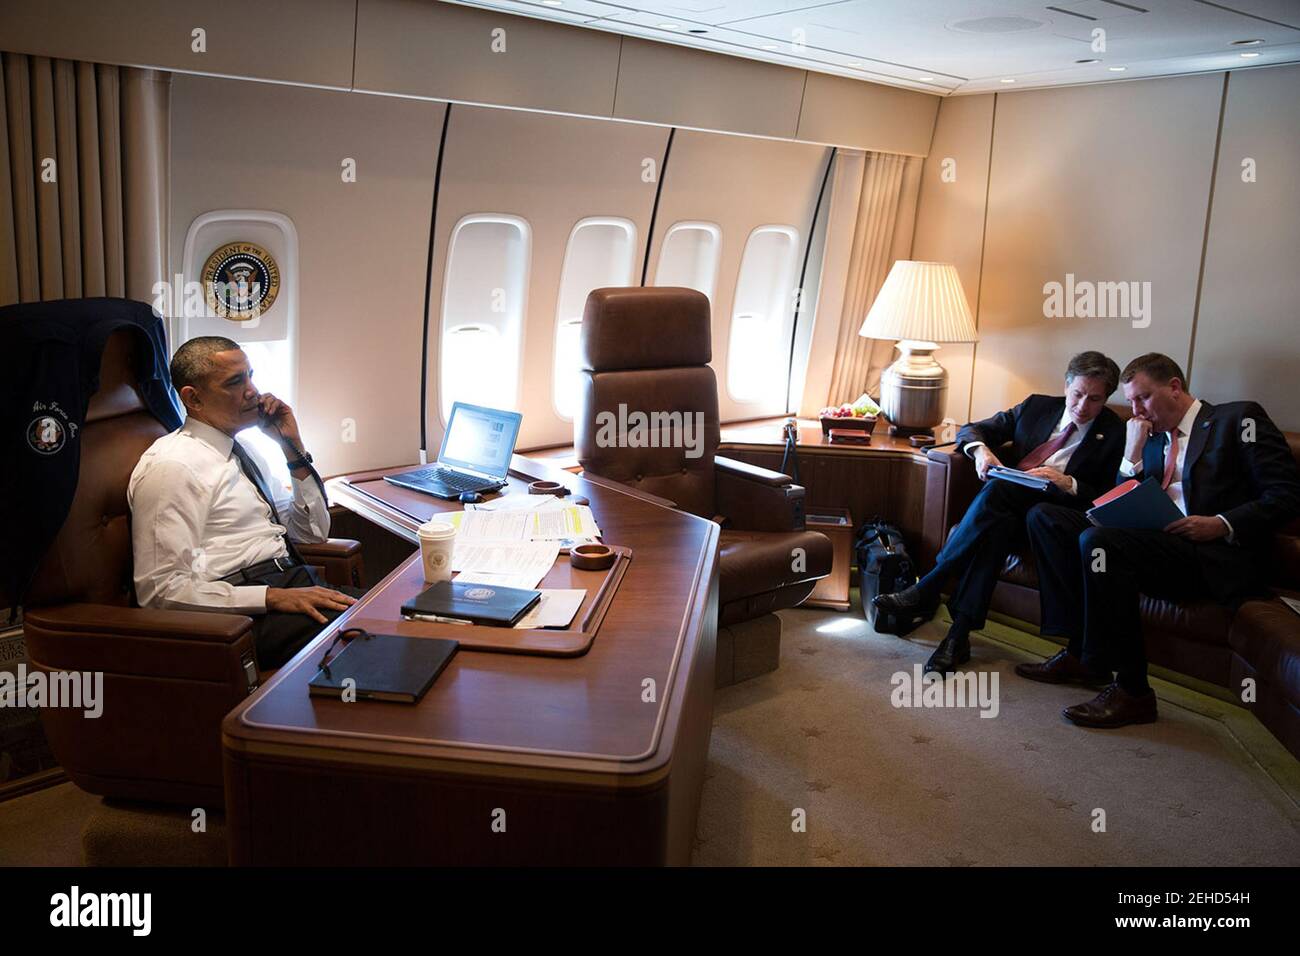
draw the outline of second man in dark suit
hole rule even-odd
[[[1054,501],[1069,509],[1082,509],[1111,485],[1124,448],[1125,427],[1105,403],[1120,381],[1118,364],[1099,352],[1089,351],[1075,356],[1066,368],[1064,396],[1031,395],[1014,408],[963,427],[957,435],[958,449],[974,459],[979,477],[987,481],[938,555],[936,566],[915,585],[897,593],[876,596],[877,608],[929,618],[936,610],[942,588],[951,577],[957,581],[947,606],[952,616],[951,628],[925,666],[925,672],[949,672],[970,659],[969,632],[983,627],[991,596],[1009,553],[1024,536],[1026,512],[1041,502]],[[995,450],[1010,442],[1004,463],[1052,482],[1044,492],[1005,480],[987,480],[989,469],[1002,463]]]

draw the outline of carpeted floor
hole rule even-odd
[[[1160,698],[1158,722],[1110,731],[1077,728],[1059,715],[1063,707],[1092,697],[1087,689],[1038,684],[1015,676],[1013,665],[1052,652],[1042,640],[994,625],[974,637],[971,669],[998,674],[999,712],[994,718],[980,718],[978,709],[895,708],[893,674],[923,664],[947,628],[938,618],[905,639],[874,634],[857,612],[784,611],[781,667],[771,674],[718,692],[694,858],[695,865],[1103,865],[1300,865],[1300,805],[1297,801],[1297,761],[1243,709],[1154,680]],[[1017,649],[998,638],[1040,645],[1038,656]]]
[[[794,611],[783,612],[782,664],[776,672],[717,692],[709,760],[693,861],[697,865],[1299,865],[1300,861],[1300,764],[1243,709],[1164,682],[1153,681],[1161,698],[1159,722],[1115,731],[1081,730],[1060,717],[1060,708],[1092,696],[1084,689],[1036,684],[1014,676],[1014,662],[1042,658],[1053,650],[1044,641],[995,624],[974,638],[971,669],[998,675],[998,716],[982,719],[977,708],[895,708],[893,675],[923,663],[947,627],[938,619],[905,639],[874,634],[857,612]],[[82,828],[99,809],[99,801],[67,783],[0,804],[0,865],[79,865]]]

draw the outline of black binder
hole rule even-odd
[[[375,700],[416,703],[426,692],[457,651],[458,641],[439,638],[416,638],[386,634],[371,634],[352,639],[325,668],[320,669],[309,685],[310,695],[341,698],[347,689],[354,691],[356,700]]]
[[[511,627],[540,599],[541,592],[533,589],[528,590],[475,583],[462,583],[458,581],[443,581],[431,586],[401,606],[401,615],[415,620],[448,619],[461,622]]]

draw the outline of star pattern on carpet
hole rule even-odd
[[[974,865],[976,861],[967,858],[959,851],[956,855],[945,857],[951,867],[969,867]]]
[[[815,655],[820,652],[821,649],[813,646],[808,646],[806,645],[799,648],[799,653],[809,656]]]
[[[1036,744],[1030,741],[1022,741],[1021,745],[1024,750],[1031,752],[1040,752],[1040,747]]]
[[[813,693],[819,691],[823,687],[821,683],[814,681],[810,681],[802,684],[798,685],[798,689],[805,692]]]
[[[804,736],[810,738],[817,738],[821,737],[823,732],[820,728],[813,726],[801,727],[800,729]]]
[[[806,789],[812,792],[824,792],[830,789],[830,784],[817,780],[813,780],[809,781],[806,781]]]
[[[1146,750],[1140,746],[1132,748],[1128,749],[1137,759],[1148,759],[1155,756],[1156,752]]]
[[[937,787],[924,792],[933,799],[943,801],[948,801],[954,795],[953,792],[947,791],[941,787]]]
[[[1076,801],[1065,800],[1058,798],[1048,798],[1052,805],[1057,809],[1072,811],[1076,805]]]
[[[913,743],[919,745],[927,744],[932,742],[933,738],[922,734],[912,734],[912,739]]]
[[[1176,817],[1183,818],[1193,818],[1199,815],[1200,811],[1189,807],[1182,803],[1178,803],[1167,808],[1173,811]]]

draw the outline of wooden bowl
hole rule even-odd
[[[873,433],[877,420],[877,416],[872,415],[860,417],[824,417],[820,419],[823,436],[828,436],[830,429],[856,429],[864,431],[869,435]]]

